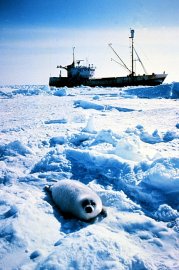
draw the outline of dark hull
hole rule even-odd
[[[99,87],[116,87],[137,86],[154,86],[162,84],[162,83],[165,79],[167,75],[168,74],[153,74],[151,75],[140,75],[136,76],[116,77],[103,78],[95,79],[86,79],[88,80],[81,79],[77,79],[65,77],[50,77],[49,82],[49,86],[62,87],[73,87],[82,85],[87,86],[94,87],[98,86]]]

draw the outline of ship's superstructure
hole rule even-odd
[[[93,77],[95,69],[92,64],[91,66],[89,65],[88,67],[83,65],[84,66],[80,65],[80,63],[85,60],[79,60],[75,61],[75,57],[74,53],[75,47],[73,47],[73,60],[72,64],[68,65],[64,67],[60,65],[61,66],[57,66],[57,68],[61,68],[67,70],[67,77],[73,79],[88,79],[92,77]]]

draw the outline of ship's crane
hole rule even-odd
[[[131,71],[120,57],[117,53],[112,46],[112,43],[107,44],[109,45],[109,46],[113,51],[116,55],[120,61],[121,63],[118,62],[113,59],[110,60],[116,61],[115,62],[120,64],[120,65],[126,69],[131,73]]]
[[[121,66],[125,69],[127,69],[123,66],[125,65],[123,65],[118,61],[112,58],[111,57],[111,61],[113,61]]]
[[[56,68],[61,68],[67,70],[67,67],[66,66],[64,67],[60,65],[60,67],[58,64]]]
[[[140,63],[146,75],[147,73],[148,75],[148,73],[144,65],[143,64],[143,63],[140,58],[135,48],[133,48],[135,53],[137,57],[137,59]]]

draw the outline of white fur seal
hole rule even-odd
[[[78,218],[82,220],[88,221],[95,218],[96,217],[101,213],[106,214],[105,210],[103,209],[102,202],[100,198],[93,190],[82,183],[78,181],[74,180],[61,180],[49,188],[50,192],[51,191],[52,198],[55,203],[59,208],[64,215],[70,215]]]

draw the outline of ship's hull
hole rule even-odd
[[[98,86],[99,87],[116,87],[137,86],[141,86],[139,85],[146,86],[154,86],[162,84],[165,79],[167,75],[167,74],[163,73],[165,74],[161,74],[141,75],[135,76],[117,77],[113,77],[90,79],[79,79],[64,77],[50,77],[49,82],[49,86],[62,87],[66,86],[67,87],[73,87],[82,85],[87,86],[94,87]]]

